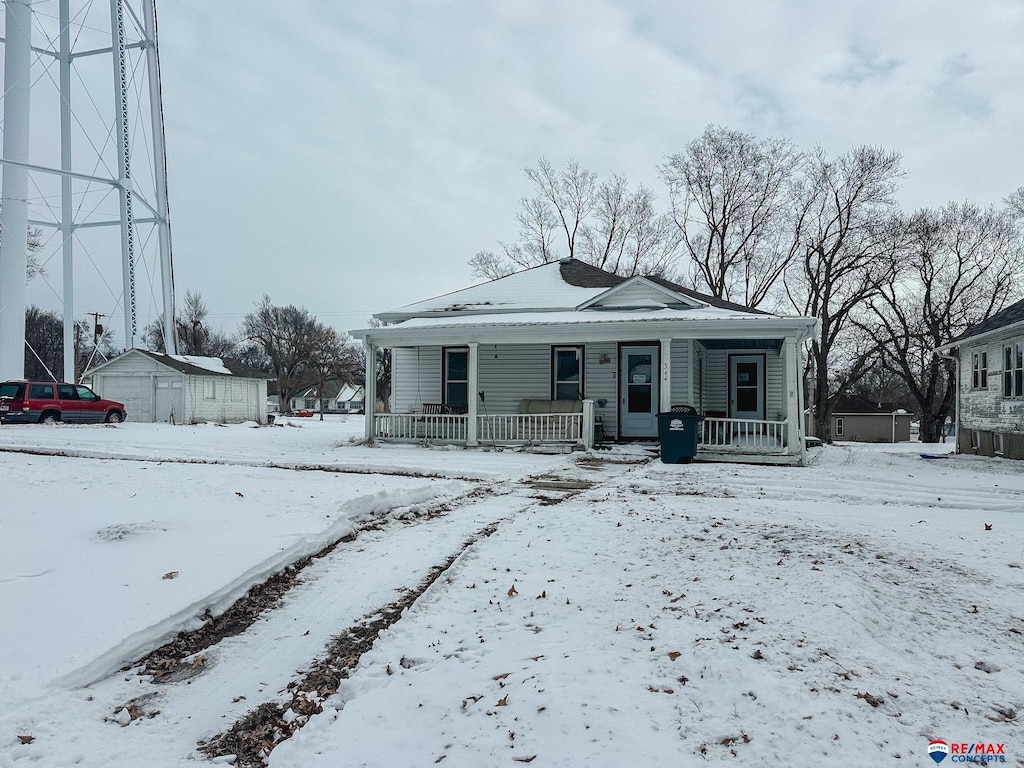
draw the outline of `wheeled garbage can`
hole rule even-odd
[[[672,411],[657,413],[661,450],[661,462],[670,464],[690,463],[697,453],[698,427],[703,418],[692,405],[673,406]]]

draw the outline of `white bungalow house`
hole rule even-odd
[[[325,413],[349,414],[362,412],[363,406],[363,387],[347,384],[337,378],[327,381],[325,388]],[[320,399],[317,386],[313,386],[305,389],[290,399],[290,407],[291,411],[304,410],[310,410],[316,413],[320,412]]]
[[[641,440],[658,438],[658,413],[689,404],[705,417],[700,427],[697,458],[802,465],[805,454],[800,381],[802,343],[815,328],[816,319],[772,315],[708,297],[661,279],[623,278],[575,260],[563,260],[376,315],[384,325],[352,332],[367,348],[366,402],[376,402],[374,361],[377,347],[392,351],[392,413],[366,412],[365,434],[370,439],[455,442],[471,445],[561,442],[591,447],[595,440]]]
[[[236,423],[246,421],[265,422],[267,414],[267,375],[236,360],[219,358],[163,354],[139,349],[132,349],[88,370],[84,376],[90,379],[94,390],[103,397],[125,403],[128,421],[147,422],[165,422],[181,424],[204,422]]]
[[[961,453],[1024,459],[1024,299],[1007,307],[938,348],[938,352],[957,361],[956,398],[957,451]]]

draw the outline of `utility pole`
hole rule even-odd
[[[98,321],[102,318],[106,316],[105,314],[96,312],[87,312],[86,314],[93,317],[94,323],[93,329],[94,345],[98,344],[99,339],[102,335],[104,331],[104,326]]]

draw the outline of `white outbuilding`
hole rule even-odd
[[[234,423],[246,421],[266,422],[267,375],[234,359],[178,355],[169,355],[138,349],[132,349],[89,370],[84,377],[91,379],[92,388],[102,397],[124,403],[127,411],[127,420],[137,422],[164,422],[182,424],[205,422]]]

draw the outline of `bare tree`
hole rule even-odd
[[[670,191],[672,215],[688,254],[694,284],[716,297],[755,307],[764,302],[792,259],[794,246],[793,227],[792,183],[802,158],[788,140],[759,138],[718,126],[708,126],[702,136],[689,143],[683,152],[671,155],[659,170]]]
[[[535,166],[524,169],[525,176],[535,185],[536,195],[522,198],[516,218],[519,225],[519,239],[512,243],[501,243],[503,257],[489,251],[480,251],[468,262],[475,276],[493,279],[503,277],[518,269],[541,265],[565,257],[578,259],[620,275],[647,274],[668,276],[678,256],[679,239],[667,216],[656,214],[653,193],[642,185],[631,191],[626,180],[619,175],[599,185],[596,173],[584,169],[572,159],[560,173],[542,157]]]
[[[238,353],[238,343],[235,338],[211,328],[207,322],[208,310],[199,292],[188,290],[185,295],[181,312],[175,312],[174,324],[177,335],[177,349],[179,354],[214,357],[235,357]],[[162,353],[166,350],[162,318],[157,318],[147,325],[143,332],[143,343],[151,350]]]
[[[872,147],[858,147],[831,161],[821,149],[809,156],[799,193],[796,217],[798,253],[784,275],[785,287],[791,305],[798,314],[819,318],[819,328],[811,343],[805,380],[810,379],[810,398],[817,435],[830,441],[830,394],[843,394],[868,366],[877,346],[861,339],[858,345],[853,321],[891,276],[904,232],[895,215],[894,191],[903,173],[899,154]],[[836,359],[845,350],[847,358],[841,366]],[[830,382],[830,371],[843,371]]]
[[[264,295],[253,312],[246,315],[241,327],[241,334],[243,338],[259,346],[268,359],[271,372],[276,376],[280,404],[285,408],[295,394],[309,384],[309,368],[312,352],[322,328],[314,316],[305,309],[293,305],[275,306],[268,295]]]
[[[49,379],[53,376],[60,376],[63,369],[63,320],[56,311],[44,310],[34,305],[26,307],[25,328],[26,326],[25,375],[27,379]]]
[[[872,330],[881,341],[884,363],[902,378],[920,415],[920,441],[938,442],[955,405],[955,368],[951,360],[940,358],[933,350],[995,313],[1023,291],[1018,278],[1024,268],[1020,232],[1009,209],[981,208],[971,202],[950,203],[938,210],[920,210],[909,220],[907,244],[899,256],[903,269],[892,272],[873,305],[875,320]]]
[[[344,346],[341,335],[334,329],[317,323],[318,327],[310,345],[308,367],[310,377],[315,383],[317,396],[319,403],[320,420],[323,420],[328,398],[328,380],[339,378],[342,371],[341,366]]]

